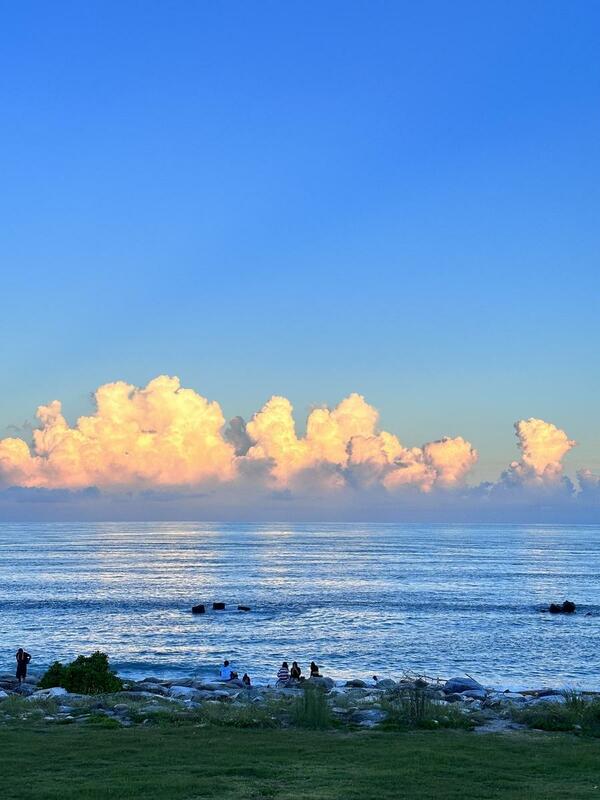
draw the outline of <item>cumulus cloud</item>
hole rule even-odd
[[[521,459],[512,463],[502,477],[507,484],[516,484],[543,487],[551,487],[564,481],[562,459],[570,449],[577,445],[575,441],[569,439],[566,433],[555,425],[536,418],[515,422],[515,428],[521,454]]]
[[[170,486],[195,484],[210,480],[231,480],[234,476],[234,447],[221,436],[225,421],[218,403],[208,401],[193,390],[181,388],[178,378],[160,376],[141,389],[124,382],[108,383],[95,392],[96,413],[90,416],[81,416],[74,427],[70,427],[62,414],[59,400],[38,408],[37,415],[41,427],[33,432],[33,446],[31,450],[22,439],[8,438],[0,441],[0,474],[5,484],[47,488],[75,488],[93,485],[104,487],[127,485],[140,486]]]
[[[159,499],[167,505],[178,497],[241,508],[258,500],[264,505],[272,500],[310,504],[311,498],[356,511],[362,499],[391,514],[399,507],[421,509],[437,504],[441,508],[491,507],[495,503],[519,503],[524,496],[565,496],[574,488],[563,474],[562,459],[575,444],[557,425],[538,419],[519,420],[515,426],[521,457],[510,465],[497,483],[468,486],[467,479],[478,458],[477,450],[462,436],[446,437],[417,446],[405,446],[396,435],[380,429],[378,411],[359,394],[351,394],[333,408],[315,408],[307,415],[305,435],[298,435],[292,405],[286,397],[273,396],[249,421],[235,416],[227,425],[218,403],[182,386],[176,377],[159,376],[141,388],[119,381],[101,386],[95,393],[95,412],[69,425],[57,400],[39,407],[31,442],[15,436],[0,440],[0,487],[47,492],[65,490],[77,492],[91,486],[116,496],[134,495],[142,500]],[[579,473],[580,494],[592,499],[600,494],[600,479],[585,469]],[[78,495],[80,503],[90,498]]]

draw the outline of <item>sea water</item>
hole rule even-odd
[[[282,660],[297,660],[305,667],[313,658],[331,677],[398,677],[407,672],[441,677],[467,673],[492,686],[518,688],[547,685],[600,689],[600,526],[319,524],[160,523],[0,524],[0,671],[13,671],[16,647],[23,646],[33,655],[32,668],[42,669],[55,659],[65,660],[100,649],[109,654],[114,669],[127,676],[214,675],[224,657],[257,680],[273,678]],[[576,615],[549,615],[540,609],[568,598],[577,603]],[[191,606],[205,602],[207,614],[192,615]],[[225,602],[226,611],[212,611],[212,601]],[[250,606],[251,612],[238,612],[237,604]]]

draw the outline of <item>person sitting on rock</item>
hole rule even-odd
[[[285,660],[281,666],[277,673],[277,685],[284,686],[289,682],[290,678],[290,674],[288,664]]]
[[[246,673],[243,674],[242,680],[243,684],[247,687],[251,687],[251,681],[250,676]]]
[[[290,678],[295,681],[300,681],[301,677],[301,669],[296,661],[293,661],[292,666],[290,670]]]
[[[16,675],[19,685],[26,679],[27,671],[27,666],[31,660],[31,655],[22,648],[19,648],[16,653],[16,658],[17,664]]]
[[[311,661],[310,668],[310,677],[320,677],[320,674],[318,665],[313,661]]]
[[[227,660],[225,660],[220,670],[220,680],[225,681],[230,681],[237,678],[238,674],[231,669],[230,662]]]

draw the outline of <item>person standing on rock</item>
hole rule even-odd
[[[31,660],[31,655],[22,648],[19,648],[16,653],[17,668],[16,671],[16,677],[20,685],[26,679],[27,671],[27,667]]]

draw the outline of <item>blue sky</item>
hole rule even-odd
[[[511,423],[520,418],[538,416],[565,429],[580,445],[565,458],[566,467],[600,467],[599,342],[600,61],[598,50],[600,7],[596,2],[542,2],[96,3],[5,3],[0,40],[0,192],[2,288],[0,432],[33,416],[37,404],[60,398],[70,420],[91,409],[89,393],[102,383],[120,378],[139,385],[164,372],[220,403],[226,416],[253,414],[274,392],[290,398],[301,421],[315,403],[336,403],[351,391],[361,392],[381,413],[382,425],[412,446],[445,434],[466,436],[481,453],[476,475],[493,478],[517,454]]]

